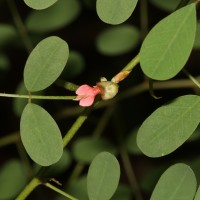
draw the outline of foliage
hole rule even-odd
[[[1,0],[2,8],[9,9],[13,19],[14,24],[4,19],[7,12],[0,12],[0,36],[0,77],[2,94],[0,94],[6,106],[2,106],[2,128],[4,132],[0,138],[0,146],[3,150],[2,163],[0,170],[0,199],[15,199],[19,200],[43,198],[80,200],[131,200],[133,196],[137,200],[149,199],[153,200],[168,199],[196,200],[200,199],[199,174],[200,160],[196,148],[199,144],[200,101],[199,92],[200,86],[197,67],[199,62],[199,56],[193,58],[200,50],[200,24],[198,18],[198,6],[200,1],[178,0],[166,0],[162,1],[154,0],[97,0],[94,4],[94,0],[51,0],[37,1],[25,0],[20,3],[13,0],[7,1]],[[34,190],[42,185],[55,192],[47,194],[42,190]],[[3,93],[10,83],[16,94]],[[155,90],[161,90],[162,98],[156,96]],[[4,97],[10,97],[14,98],[11,104]],[[17,151],[10,144],[16,144]],[[156,16],[150,16],[154,11]],[[46,100],[60,100],[55,102]],[[145,92],[149,91],[150,95]]]

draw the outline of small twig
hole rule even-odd
[[[0,97],[6,97],[15,98],[19,98],[30,99],[28,100],[33,99],[39,99],[54,100],[74,100],[76,96],[49,96],[33,95],[28,95],[14,94],[0,93]]]
[[[147,0],[141,0],[140,3],[140,24],[142,35],[141,39],[142,39],[147,35],[148,31],[148,4]]]
[[[16,199],[17,200],[25,200],[29,195],[37,186],[41,184],[40,180],[37,178],[33,178],[29,183],[18,196]]]
[[[18,143],[16,142],[20,141],[20,136],[19,132],[15,132],[13,133],[0,138],[0,147],[4,147],[4,146],[14,143]]]
[[[153,81],[152,79],[147,80],[149,81],[149,89],[150,95],[155,99],[159,99],[163,97],[157,97],[154,92]]]
[[[127,178],[133,191],[135,195],[135,199],[138,200],[143,200],[142,194],[141,193],[140,188],[138,184],[137,179],[135,175],[135,173],[132,166],[131,167],[131,162],[127,152],[126,151],[123,147],[122,147],[120,151],[120,153],[124,167],[126,175],[127,175]]]
[[[77,132],[79,129],[81,127],[88,117],[89,113],[91,110],[91,108],[87,108],[83,113],[83,114],[80,115],[73,124],[66,134],[63,139],[63,146],[66,147],[67,145],[71,140]]]
[[[62,195],[66,197],[71,200],[78,200],[78,199],[70,195],[63,191],[51,184],[47,182],[47,183],[42,184],[49,188]]]
[[[190,74],[186,69],[181,70],[186,74],[191,81],[198,87],[200,88],[200,84],[197,79]]]
[[[14,21],[18,31],[20,35],[28,53],[30,53],[33,48],[32,43],[29,37],[26,29],[23,23],[19,13],[18,11],[14,0],[8,0],[7,2],[9,7]]]

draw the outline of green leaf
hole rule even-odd
[[[120,167],[118,162],[116,158],[111,154],[107,152],[102,152],[95,157],[90,166],[89,169],[87,177],[87,187],[88,195],[90,200],[108,200],[112,197],[116,190],[119,182],[120,174]]]
[[[146,155],[150,157],[160,157],[168,154],[174,151],[186,141],[192,134],[197,127],[200,121],[200,97],[195,95],[186,95],[177,98],[170,103],[159,108],[150,115],[143,123],[138,132],[137,139],[137,143],[142,152]]]
[[[0,199],[5,200],[11,199],[15,199],[16,195],[22,190],[26,183],[26,178],[24,170],[24,168],[21,163],[17,160],[11,160],[9,161],[1,167],[0,172]]]
[[[59,0],[56,4],[45,10],[39,11],[32,11],[27,18],[26,23],[27,28],[30,32],[39,33],[47,33],[53,31],[54,31],[68,25],[74,21],[77,17],[80,12],[80,4],[78,0]]]
[[[56,123],[53,119],[48,112],[41,107],[35,104],[31,103],[29,103],[25,108],[22,114],[20,124],[20,129],[21,139],[24,146],[27,152],[32,159],[34,161],[40,165],[43,166],[47,166],[51,165],[56,162],[61,158],[63,151],[63,143],[61,134],[59,129]]]
[[[179,163],[172,166],[165,171],[160,178],[156,186],[150,199],[151,200],[157,200],[166,199],[175,200],[181,199],[182,200],[193,200],[196,190],[197,182],[194,174],[190,167],[184,164],[180,163]]]
[[[9,71],[10,67],[10,60],[9,59],[5,54],[1,53],[0,54],[0,69],[1,73],[4,72]]]
[[[0,34],[1,32],[0,41],[0,49],[4,48],[5,47],[9,44],[11,44],[16,37],[17,39],[17,33],[14,27],[8,24],[0,24]]]
[[[200,49],[200,21],[198,21],[197,25],[196,29],[197,27],[196,31],[196,35],[194,45],[194,49]]]
[[[149,77],[153,79],[160,80],[165,80],[169,79],[173,77],[183,68],[189,57],[193,46],[195,37],[196,29],[196,7],[194,3],[193,3],[178,10],[162,20],[158,24],[154,26],[145,39],[142,45],[140,52],[140,61],[141,67],[144,73]]]
[[[59,76],[63,70],[67,62],[69,53],[68,44],[63,40],[58,37],[54,36],[51,36],[41,41],[33,50],[29,56],[25,66],[24,73],[24,80],[26,88],[31,92],[39,91],[44,89],[51,85]]]
[[[139,42],[140,38],[140,34],[138,29],[136,27],[129,25],[120,25],[118,26],[112,27],[107,29],[100,34],[97,39],[96,44],[98,50],[103,54],[111,56],[114,56],[129,52],[131,50],[135,48]]]
[[[150,0],[151,3],[159,8],[163,10],[167,11],[171,12],[169,11],[174,11],[179,4],[180,2],[180,0]]]
[[[88,137],[84,137],[86,138],[81,138],[74,142],[73,149],[72,149],[74,156],[74,158],[80,162],[85,163],[90,163],[94,158],[97,154],[103,151],[107,151],[111,153],[115,153],[116,151],[114,145],[107,140],[101,138],[99,139]]]
[[[195,196],[194,200],[199,200],[200,198],[200,186],[199,186]]]
[[[97,13],[100,19],[104,22],[110,24],[118,24],[122,23],[128,19],[131,15],[135,8],[138,1],[139,0],[97,0],[96,5]]]
[[[24,0],[25,4],[31,8],[39,10],[48,8],[49,7],[58,1],[59,0],[41,0],[43,1],[39,0],[33,0],[35,1],[31,0]]]

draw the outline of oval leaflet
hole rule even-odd
[[[61,157],[63,152],[63,143],[61,134],[59,129],[56,123],[49,113],[41,107],[35,104],[31,103],[28,103],[22,113],[20,124],[20,129],[21,139],[24,146],[27,152],[34,162],[35,162],[42,166],[48,166],[53,164],[58,161]]]
[[[24,0],[25,4],[29,6],[31,8],[39,10],[45,9],[49,7],[58,1],[59,0],[41,0],[43,1],[39,0],[33,0],[35,1],[31,0]]]
[[[87,187],[88,195],[90,200],[108,200],[112,197],[116,190],[119,182],[120,172],[120,167],[118,162],[116,158],[111,154],[107,152],[101,152],[94,158],[89,168],[89,169],[87,177]]]
[[[166,197],[171,200],[175,200],[179,199],[184,200],[192,200],[194,197],[196,191],[196,187],[197,183],[195,175],[191,168],[185,164],[179,163],[168,168],[161,176],[154,190],[150,199],[151,200],[157,200],[166,199]]]
[[[174,12],[162,20],[156,25],[153,28],[146,37],[141,47],[140,54],[140,61],[141,67],[144,73],[149,77],[156,80],[166,80],[171,78],[175,76],[183,68],[187,61],[189,57],[194,44],[196,29],[196,9],[195,2]]]
[[[44,89],[48,87],[59,77],[63,70],[67,62],[69,54],[68,44],[63,40],[60,38],[56,36],[53,36],[46,38],[39,43],[33,50],[29,56],[26,62],[24,70],[24,82],[26,87],[28,91],[33,92],[39,91]]]
[[[177,98],[171,102],[159,108],[152,113],[143,123],[139,129],[137,136],[137,142],[138,146],[142,152],[146,155],[150,157],[160,157],[168,154],[172,152],[182,145],[193,133],[197,127],[200,121],[200,97],[196,95],[186,95]]]
[[[97,0],[96,5],[97,13],[100,19],[104,22],[110,24],[114,24],[114,25],[122,23],[128,19],[131,15],[135,8],[138,1],[139,0]]]

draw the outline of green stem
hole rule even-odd
[[[132,71],[132,70],[139,62],[140,61],[139,54],[133,58],[122,70],[123,71]]]
[[[200,84],[195,77],[194,77],[185,69],[183,69],[183,71],[188,77],[196,86],[200,88]]]
[[[88,116],[88,112],[92,109],[86,109],[84,113],[78,117],[72,126],[64,137],[63,140],[63,144],[65,148],[67,145],[71,140],[82,125],[86,120]]]
[[[24,189],[18,196],[16,199],[17,200],[25,200],[28,196],[37,186],[41,184],[40,180],[36,178],[33,178],[29,183]]]
[[[75,165],[75,166],[71,174],[67,184],[69,186],[73,184],[77,179],[79,177],[85,166],[85,165],[79,162]]]
[[[147,0],[141,0],[140,3],[140,24],[142,36],[141,38],[143,39],[147,34],[148,32],[148,9]]]
[[[140,190],[139,185],[136,178],[135,173],[131,165],[131,162],[127,152],[123,147],[120,152],[120,153],[124,167],[125,171],[126,174],[131,187],[135,195],[135,199],[138,200],[143,200],[143,198]]]
[[[68,90],[71,91],[76,91],[77,90],[79,86],[73,83],[65,81],[61,79],[60,79],[55,82],[58,86],[59,86],[63,87]]]
[[[18,132],[11,134],[4,137],[0,138],[0,147],[2,147],[10,144],[15,143],[19,141],[20,141],[20,137],[19,132]]]
[[[14,21],[20,35],[22,39],[22,41],[23,41],[27,51],[28,51],[29,54],[33,48],[32,43],[27,33],[27,31],[22,21],[16,6],[14,0],[10,0],[8,1],[7,2],[9,7]]]
[[[111,105],[113,106],[108,107],[101,117],[93,133],[93,137],[95,138],[99,138],[103,132],[103,131],[108,123],[110,119],[111,115],[112,115],[115,108],[115,106]]]
[[[152,79],[147,80],[149,81],[149,89],[150,95],[155,99],[159,99],[163,97],[160,97],[156,96],[154,92],[153,81]]]
[[[45,183],[44,185],[49,188],[62,195],[66,197],[71,200],[78,200],[78,199],[68,194],[54,186],[49,183]]]
[[[56,100],[74,100],[76,96],[49,96],[33,95],[28,95],[12,94],[0,93],[0,97],[5,97],[18,98],[33,99],[41,99]]]

